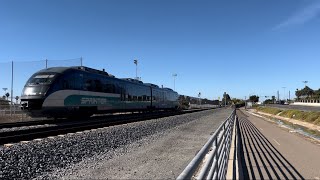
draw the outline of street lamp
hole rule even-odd
[[[199,101],[199,105],[201,105],[201,101],[200,96],[201,98],[201,92],[199,92],[198,95]]]
[[[138,60],[134,60],[134,64],[136,65],[136,79],[138,80],[137,72]]]
[[[177,74],[174,74],[172,75],[174,79],[174,92],[175,90],[175,80],[177,76]]]

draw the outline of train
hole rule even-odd
[[[160,87],[151,83],[144,83],[138,79],[128,78],[117,78],[104,70],[99,70],[83,66],[74,66],[70,67],[52,67],[41,70],[33,74],[26,83],[23,89],[21,97],[21,108],[25,111],[32,117],[66,118],[79,117],[89,117],[95,114],[99,114],[121,112],[146,111],[165,110],[175,110],[179,109],[179,96],[177,92],[169,88]]]

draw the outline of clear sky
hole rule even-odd
[[[277,89],[283,97],[283,86],[293,94],[295,89],[304,87],[303,80],[308,80],[310,87],[316,89],[320,88],[320,0],[240,0],[210,0],[206,1],[170,0],[94,0],[90,1],[74,0],[30,0],[26,1],[10,0],[0,0],[0,86],[10,88],[10,66],[7,62],[12,60],[20,62],[15,66],[14,95],[20,95],[22,87],[28,77],[35,71],[44,67],[43,62],[36,62],[45,59],[69,59],[83,57],[83,65],[99,69],[105,68],[109,72],[117,77],[135,77],[135,70],[134,59],[139,59],[138,74],[144,82],[149,82],[173,88],[173,74],[177,73],[176,84],[176,90],[181,94],[196,96],[200,91],[203,98],[216,99],[226,91],[232,97],[242,98],[251,94],[266,96],[276,95]]]

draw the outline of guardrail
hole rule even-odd
[[[198,153],[178,177],[177,180],[188,179],[226,179],[226,175],[229,155],[231,143],[234,124],[236,120],[236,113],[235,108],[229,117],[223,122]]]

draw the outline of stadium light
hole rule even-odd
[[[175,80],[177,76],[177,74],[173,74],[174,82],[174,92],[175,90]]]
[[[134,60],[134,64],[136,65],[136,79],[139,79],[137,73],[138,60]]]

